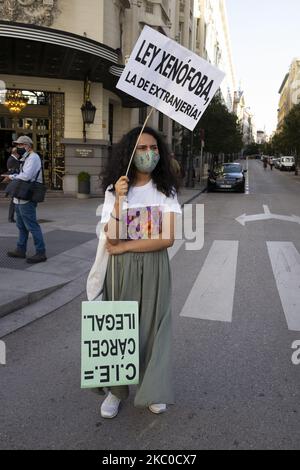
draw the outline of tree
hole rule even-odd
[[[260,145],[256,143],[252,143],[252,144],[247,145],[244,151],[244,154],[245,156],[256,155],[260,154],[261,150],[261,146]]]
[[[300,104],[293,107],[286,117],[284,121],[282,130],[283,138],[288,149],[290,154],[297,153],[295,154],[300,155]]]
[[[280,130],[274,136],[270,143],[275,154],[282,154],[300,156],[300,103],[299,105],[294,106],[285,118],[282,126]]]
[[[272,139],[270,143],[271,143],[272,149],[273,149],[272,154],[277,155],[281,154],[282,153],[286,153],[285,149],[286,145],[285,139],[283,134],[281,130],[280,132],[276,133]]]
[[[222,153],[227,154],[239,152],[243,148],[242,133],[236,115],[229,112],[227,108],[223,103],[220,95],[216,95],[213,99],[211,103],[198,124],[194,132],[194,151],[199,153],[201,146],[201,129],[204,129],[205,135],[205,150],[215,155]]]

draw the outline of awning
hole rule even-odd
[[[87,77],[93,82],[103,83],[104,88],[110,90],[121,98],[123,106],[137,107],[145,105],[114,88],[119,78],[109,70],[113,66],[118,66],[118,54],[114,49],[90,39],[70,33],[49,28],[19,23],[0,21],[0,74],[49,78],[84,81]]]

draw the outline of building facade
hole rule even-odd
[[[244,147],[256,141],[256,132],[254,118],[253,114],[251,112],[250,107],[246,106],[245,96],[243,91],[239,90],[234,93],[234,102],[233,111],[237,116],[239,122],[243,137],[243,141]]]
[[[261,130],[258,130],[257,133],[257,144],[261,145],[266,143],[268,139],[267,138],[266,132]]]
[[[195,51],[202,57],[225,72],[226,76],[221,85],[221,91],[224,102],[227,106],[229,111],[232,112],[234,107],[234,94],[237,88],[233,59],[228,21],[225,0],[197,0],[197,10],[199,16],[196,22],[196,43]]]
[[[21,0],[1,0],[0,5],[0,79],[5,85],[6,91],[11,99],[15,97],[14,93],[20,93],[27,105],[19,113],[12,113],[4,104],[5,96],[0,104],[0,148],[6,148],[21,134],[31,135],[37,150],[44,160],[46,182],[50,188],[63,190],[67,194],[76,194],[78,185],[77,177],[82,170],[91,174],[91,192],[95,195],[100,194],[99,177],[108,155],[109,148],[128,130],[144,121],[147,111],[146,106],[116,89],[116,84],[135,43],[146,23],[166,35],[173,36],[171,18],[175,18],[177,1],[161,0],[154,1],[136,0],[31,0],[25,2]],[[172,123],[158,112],[153,115],[150,124],[159,129],[170,144],[172,139]],[[92,124],[84,126],[81,108],[88,100],[96,109],[96,113]]]
[[[110,2],[104,0],[88,0],[84,2],[80,0],[31,0],[26,2],[19,0],[3,0],[0,4],[0,77],[9,93],[18,90],[28,103],[20,113],[12,113],[4,104],[0,104],[0,146],[9,145],[18,135],[26,134],[31,136],[38,152],[43,157],[46,182],[51,189],[63,189],[65,193],[76,194],[78,185],[77,176],[82,171],[87,171],[91,176],[92,193],[100,195],[99,178],[112,137],[113,130],[117,133],[123,122],[127,122],[132,104],[124,95],[116,92],[115,85],[118,78],[114,73],[114,67],[119,65],[119,56],[113,36],[108,34],[109,25],[104,20],[107,6],[112,2],[120,18],[131,4],[126,0]],[[86,140],[83,131],[84,127],[81,107],[88,99],[97,108],[93,124],[85,127]]]
[[[289,72],[286,75],[279,90],[280,97],[278,113],[278,129],[280,129],[283,123],[286,116],[291,110],[293,106],[300,103],[300,58],[297,58],[292,61]]]
[[[226,72],[226,79],[222,85],[222,95],[229,109],[233,110],[235,83],[225,5],[223,0],[77,0],[1,0],[0,5],[0,79],[5,85],[6,92],[0,102],[0,149],[4,149],[21,134],[31,135],[38,153],[43,157],[46,181],[50,189],[62,190],[67,194],[76,195],[78,187],[78,174],[84,170],[91,175],[91,194],[96,195],[101,194],[99,178],[111,147],[131,128],[144,122],[148,110],[146,106],[116,89],[118,79],[144,26],[148,25],[200,55]],[[154,112],[148,124],[159,130],[173,149],[182,137],[175,123],[159,112]],[[24,105],[18,112],[12,112],[14,100],[19,96]],[[92,119],[87,119],[89,109],[85,103],[92,104],[96,111]],[[5,163],[2,158],[2,170]]]

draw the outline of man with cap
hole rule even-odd
[[[37,221],[36,212],[37,203],[14,198],[17,220],[16,224],[19,230],[19,237],[16,250],[7,253],[8,256],[14,258],[26,258],[27,243],[30,232],[33,238],[36,251],[34,256],[27,258],[28,264],[34,264],[47,261],[46,250],[41,228]],[[41,160],[38,154],[33,151],[33,142],[29,136],[21,136],[12,144],[16,145],[19,156],[21,165],[19,174],[8,175],[3,182],[9,182],[10,180],[19,179],[26,181],[35,181],[37,176],[37,182],[43,183]]]

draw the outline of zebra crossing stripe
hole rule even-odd
[[[300,255],[292,242],[267,242],[268,251],[276,283],[289,330],[294,331],[300,331]]]
[[[203,266],[187,299],[180,316],[214,321],[231,322],[232,318],[238,254],[239,241],[214,241]]]

